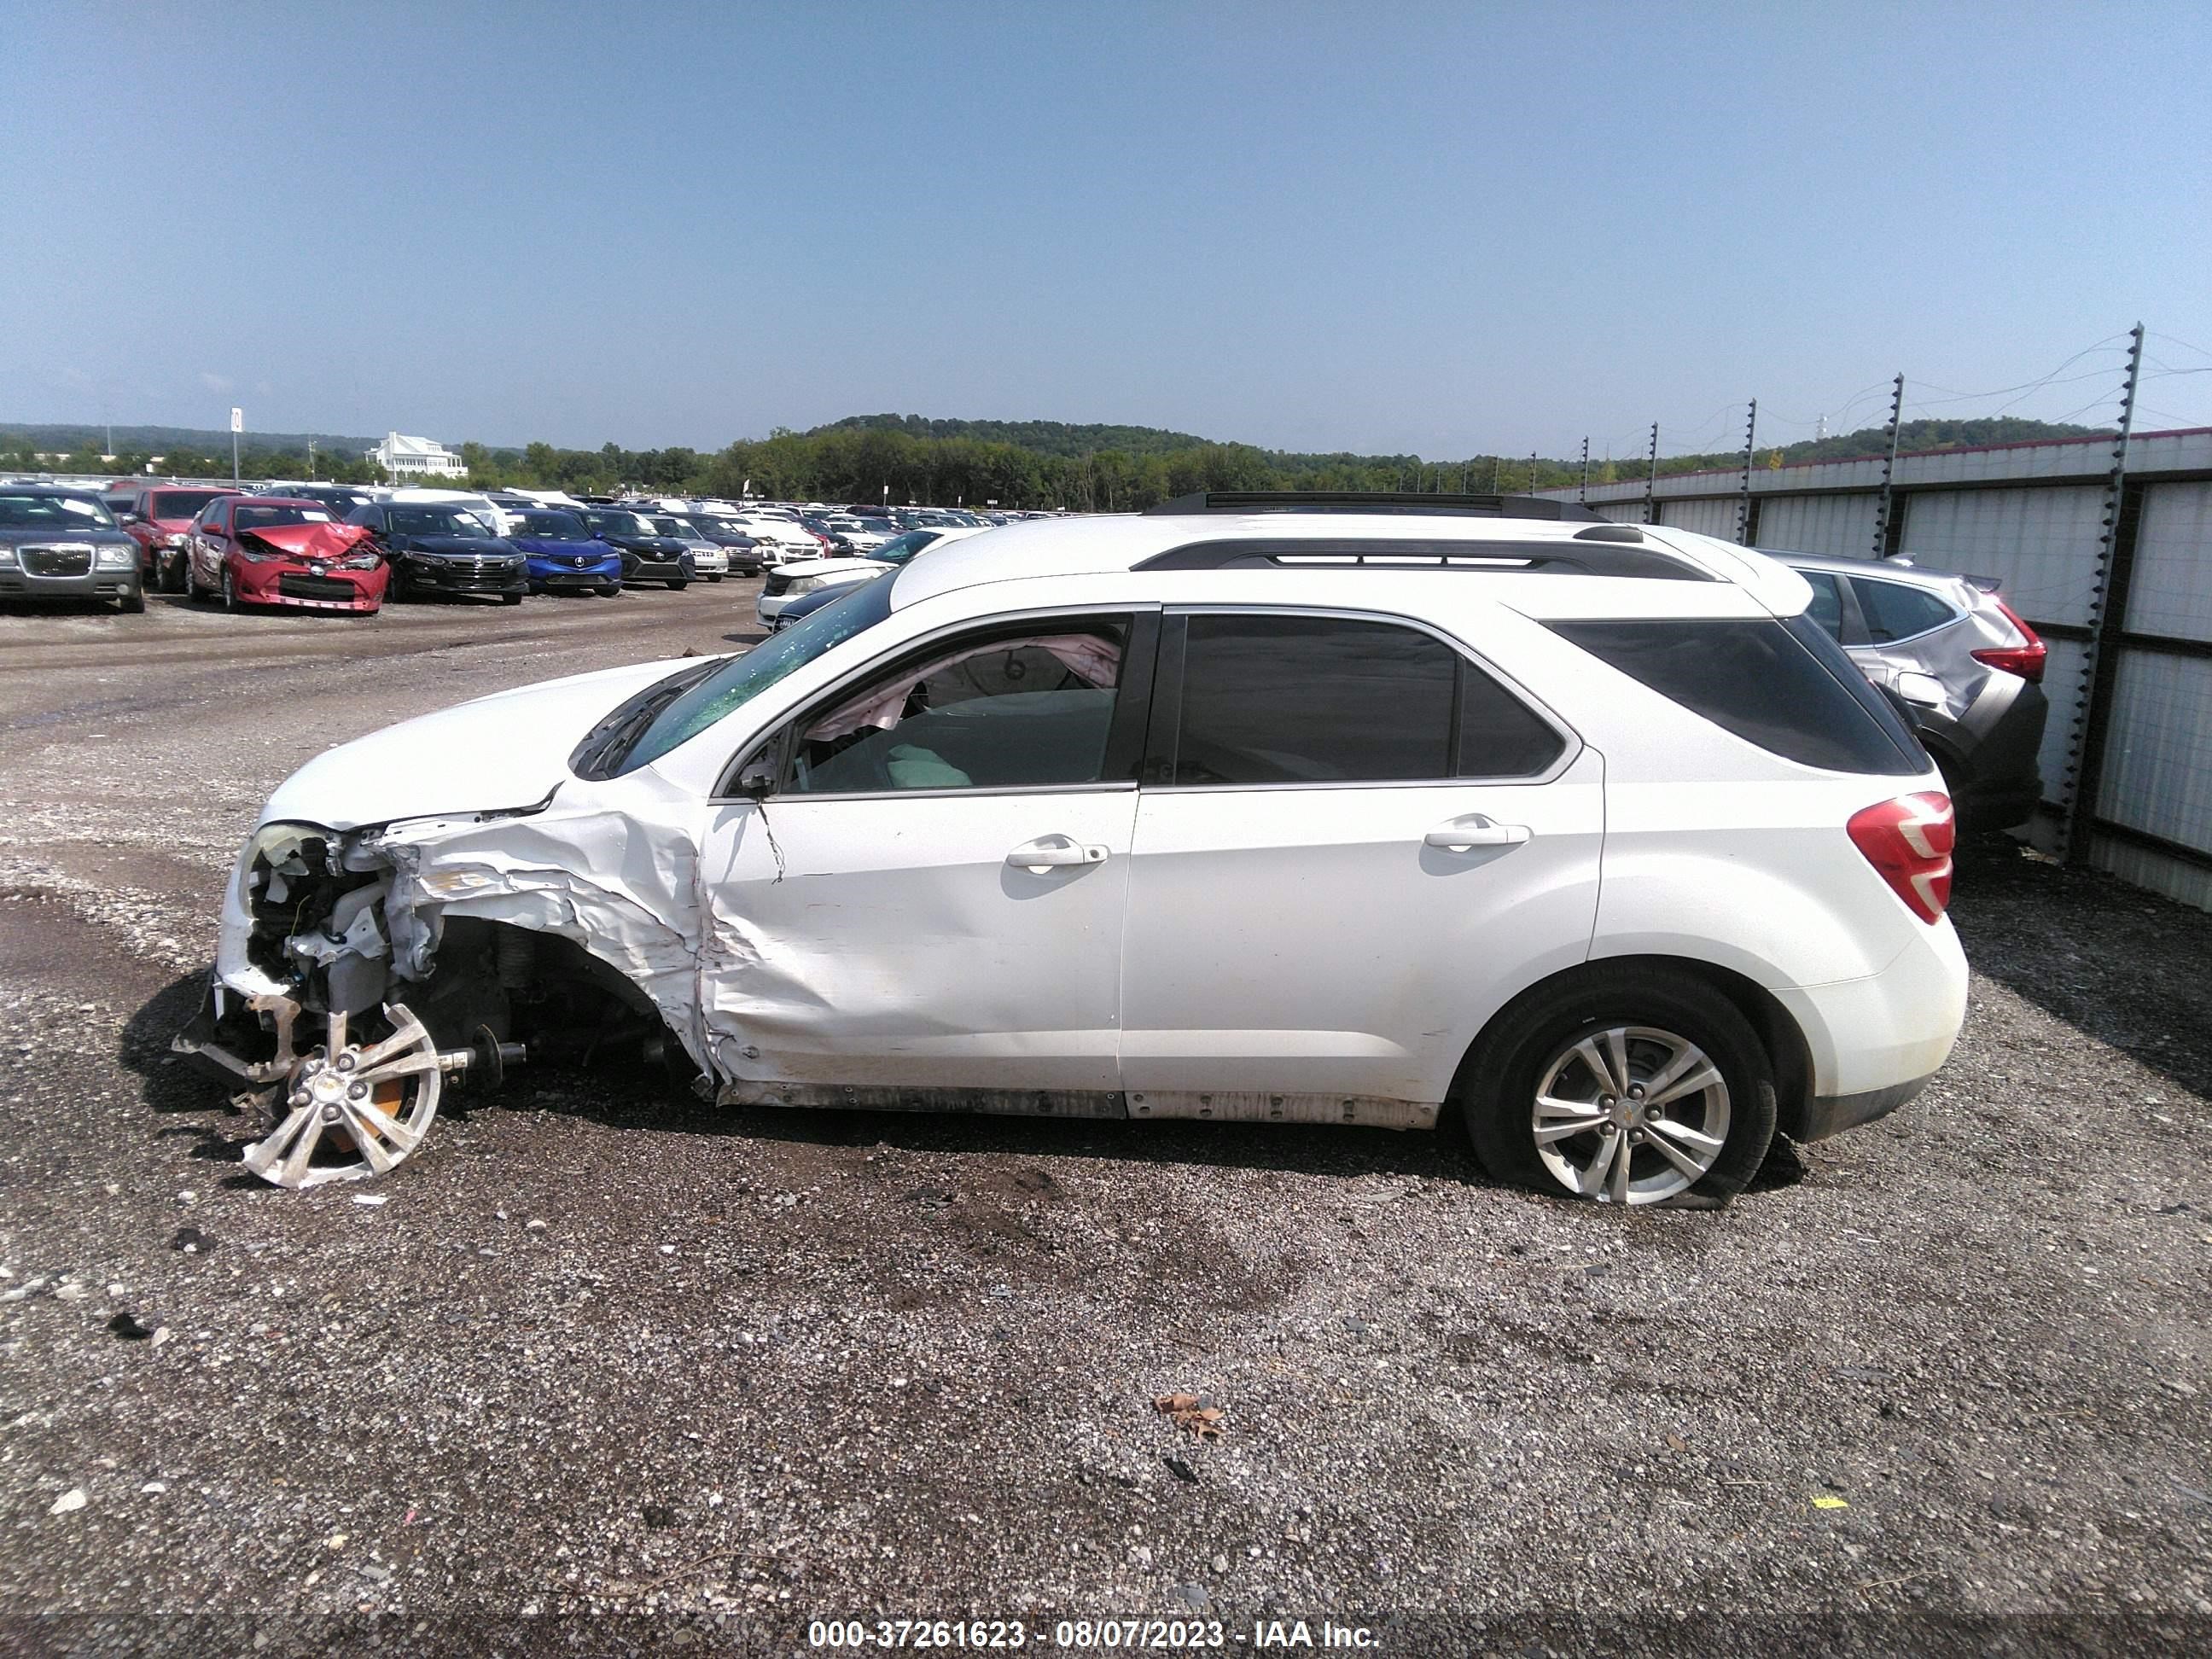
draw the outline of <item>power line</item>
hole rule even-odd
[[[2075,362],[2096,351],[2112,346],[2113,341],[2130,338],[2126,333],[2112,336],[2079,350],[2040,379],[2016,386],[1978,392],[1964,392],[1929,382],[1921,382],[1934,390],[1955,394],[1948,401],[1971,401],[1985,398],[2004,396],[2013,392],[2033,390],[2051,383]]]

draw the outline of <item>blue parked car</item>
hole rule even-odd
[[[611,544],[596,538],[574,513],[553,509],[533,509],[515,514],[507,540],[526,555],[528,587],[532,593],[568,589],[592,592],[611,598],[622,591],[623,556]]]

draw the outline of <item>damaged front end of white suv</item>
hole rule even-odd
[[[240,1085],[236,1103],[263,1114],[269,1132],[246,1152],[246,1165],[274,1184],[294,1188],[384,1174],[418,1149],[450,1085],[494,1085],[524,1060],[586,1061],[607,1055],[696,1076],[706,1048],[696,1031],[698,953],[684,920],[696,914],[695,846],[678,800],[659,821],[639,812],[636,790],[620,813],[586,799],[553,804],[560,786],[549,775],[574,732],[554,720],[538,743],[490,710],[484,736],[505,727],[497,746],[479,748],[454,727],[487,708],[478,703],[434,716],[457,741],[440,749],[478,758],[465,777],[428,775],[404,726],[374,735],[305,768],[281,790],[241,851],[223,896],[217,957],[203,1006],[171,1046],[218,1066]],[[483,790],[511,799],[526,786],[541,796],[530,806],[358,823],[377,807]],[[604,708],[608,675],[573,681],[585,706]],[[396,736],[388,772],[375,749]]]

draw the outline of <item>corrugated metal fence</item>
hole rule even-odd
[[[2069,856],[2185,902],[2212,909],[2212,428],[2136,434],[2130,442],[2117,528],[2107,558],[2104,522],[2114,441],[2107,436],[1900,456],[1894,472],[1888,546],[1925,566],[2000,577],[2007,599],[2042,633],[2051,649],[2045,688],[2052,706],[2041,763],[2047,799],[2033,836],[2046,850],[2063,848],[2081,776],[2085,732],[2106,733],[2094,799]],[[1879,457],[1753,471],[1750,542],[1760,548],[1844,556],[1873,556],[1883,461]],[[1741,474],[1733,471],[1662,477],[1651,495],[1656,521],[1737,540]],[[1588,504],[1610,519],[1643,522],[1647,484],[1640,480],[1589,486]],[[2084,684],[2094,626],[2109,613],[2104,636],[2105,672]],[[1572,501],[1575,489],[1542,493]]]

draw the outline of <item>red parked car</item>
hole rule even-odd
[[[187,592],[196,600],[220,596],[226,610],[235,611],[251,605],[373,613],[380,609],[389,577],[385,560],[366,544],[370,532],[364,527],[335,522],[325,503],[302,499],[238,495],[211,501],[193,525],[185,575]]]
[[[211,501],[240,492],[211,486],[182,486],[143,480],[128,480],[110,489],[104,499],[122,527],[139,546],[145,587],[172,593],[184,590],[188,547],[195,519]]]

